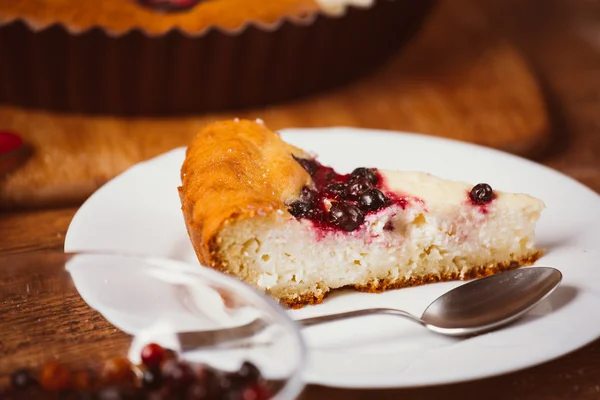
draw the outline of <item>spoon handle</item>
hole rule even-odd
[[[344,312],[296,320],[296,322],[303,326],[310,326],[339,320],[371,315],[379,314],[399,316],[407,318],[424,326],[427,325],[421,319],[405,311],[388,308],[369,308],[371,309],[366,309]]]
[[[177,332],[175,337],[182,351],[193,351],[203,348],[210,348],[214,347],[225,348],[234,348],[242,344],[243,346],[246,340],[250,340],[258,333],[264,331],[269,325],[263,320],[259,319],[245,325],[214,330]],[[378,314],[398,316],[407,318],[424,326],[426,326],[425,322],[410,313],[401,310],[388,308],[371,308],[327,315],[303,319],[296,320],[297,323],[304,327],[345,319]],[[171,340],[172,333],[168,338]]]

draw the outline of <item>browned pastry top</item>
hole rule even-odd
[[[292,155],[305,158],[310,157],[305,152],[283,141],[278,134],[270,130],[261,123],[246,120],[218,122],[211,124],[202,129],[189,144],[181,171],[182,185],[179,190],[184,218],[190,238],[201,263],[210,266],[216,264],[211,252],[218,231],[226,221],[258,215],[265,215],[280,210],[286,212],[284,205],[286,201],[297,196],[304,185],[310,184],[311,180],[310,176],[294,159]]]
[[[121,33],[137,28],[153,34],[159,34],[177,28],[189,33],[197,33],[211,27],[216,27],[230,30],[238,28],[249,21],[267,24],[271,24],[283,18],[301,18],[320,10],[314,0],[210,0],[204,1],[188,11],[171,13],[158,12],[140,5],[134,0],[0,0],[0,24],[17,19],[23,19],[33,27],[40,28],[57,23],[65,25],[69,30],[78,32],[94,27],[101,27],[112,33]]]

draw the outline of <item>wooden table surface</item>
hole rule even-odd
[[[553,126],[554,137],[552,147],[539,161],[561,171],[600,192],[600,3],[586,0],[553,0],[524,2],[517,0],[496,1],[486,0],[485,4],[494,27],[515,42],[526,56],[543,85]],[[556,360],[512,374],[471,382],[427,388],[395,390],[343,390],[313,386],[307,387],[302,399],[418,399],[431,400],[440,398],[483,399],[600,399],[600,339],[582,349]],[[42,249],[61,249],[68,224],[78,207],[0,212],[0,254]],[[589,310],[591,318],[598,318],[598,310]]]
[[[0,181],[0,207],[39,207],[77,205],[108,180],[134,164],[188,143],[191,137],[206,123],[219,119],[260,117],[271,129],[325,127],[342,125],[363,128],[418,132],[472,142],[527,156],[543,154],[552,143],[552,129],[538,80],[520,51],[491,27],[490,17],[477,0],[440,0],[420,31],[405,48],[370,74],[338,88],[291,101],[249,109],[192,115],[174,118],[120,118],[112,116],[66,115],[0,106],[0,130],[17,131],[31,149],[32,156],[17,169]]]

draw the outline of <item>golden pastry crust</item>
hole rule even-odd
[[[310,175],[291,157],[309,158],[307,153],[281,140],[278,134],[270,130],[261,123],[245,120],[212,123],[203,128],[189,144],[181,171],[182,186],[178,188],[185,222],[192,244],[201,263],[205,265],[220,269],[220,264],[216,258],[218,247],[216,240],[217,234],[223,225],[232,220],[268,214],[279,211],[287,213],[285,202],[298,196],[302,187],[311,183]]]
[[[249,21],[265,24],[272,24],[284,18],[302,18],[319,11],[319,7],[314,0],[279,0],[275,1],[253,0],[214,0],[204,1],[186,12],[168,13],[158,12],[139,5],[135,0],[103,0],[99,1],[65,0],[12,0],[0,2],[0,24],[21,18],[37,29],[57,23],[64,25],[71,31],[79,32],[95,27],[103,28],[109,32],[119,34],[138,28],[151,34],[161,34],[174,28],[180,29],[188,33],[199,33],[211,27],[233,30],[242,26]]]

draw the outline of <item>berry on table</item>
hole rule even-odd
[[[185,390],[195,381],[196,375],[190,365],[181,361],[171,360],[164,364],[162,371],[164,383],[169,386],[170,389],[177,390]]]
[[[154,366],[155,367],[150,367],[143,370],[141,379],[142,387],[146,389],[153,390],[159,389],[163,384],[163,377],[161,372],[158,367]]]
[[[155,343],[150,343],[143,347],[141,354],[141,359],[143,364],[147,366],[157,366],[161,364],[165,357],[165,350],[159,345]]]
[[[241,381],[244,383],[254,383],[258,381],[261,377],[261,373],[257,366],[250,362],[245,361],[240,368],[236,373],[236,379]]]
[[[37,385],[37,382],[29,370],[25,369],[20,369],[16,371],[11,375],[11,387],[15,390],[20,390],[29,388],[33,386]]]
[[[118,357],[109,360],[105,363],[102,372],[102,377],[106,382],[115,383],[127,383],[132,382],[135,376],[133,371],[132,366],[128,359],[123,357]]]
[[[78,371],[73,373],[71,386],[76,389],[89,389],[92,385],[92,378],[91,374],[87,371],[83,370],[84,371]]]
[[[271,398],[268,388],[262,384],[255,384],[248,387],[243,390],[242,395],[242,400],[267,400]]]
[[[57,391],[62,390],[68,388],[71,382],[71,373],[65,366],[60,364],[56,362],[51,362],[44,365],[40,373],[40,383],[42,387],[46,390],[51,391]]]

